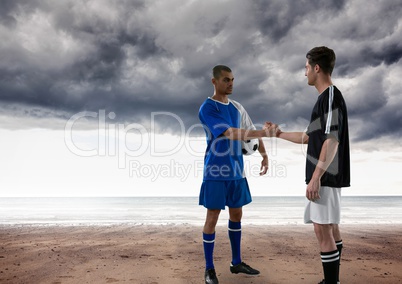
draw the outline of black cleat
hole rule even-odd
[[[230,269],[231,273],[236,273],[234,274],[242,273],[252,275],[257,275],[261,273],[257,270],[250,267],[250,266],[243,262],[240,263],[240,264],[233,266],[231,263]]]
[[[209,269],[205,271],[205,284],[219,284],[218,278],[217,278],[216,274],[215,269]]]

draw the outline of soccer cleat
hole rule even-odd
[[[239,264],[234,266],[233,264],[230,265],[230,269],[231,273],[237,274],[239,273],[243,273],[251,275],[257,275],[261,273],[257,270],[250,267],[250,266],[243,262],[242,262]]]
[[[205,271],[205,284],[219,284],[218,278],[217,278],[216,274],[215,269],[209,269]]]

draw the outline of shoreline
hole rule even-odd
[[[140,283],[159,284],[203,283],[204,265],[201,225],[148,225],[70,226],[0,225],[0,283]],[[256,284],[277,283],[318,283],[323,278],[318,246],[311,225],[249,225],[245,222],[243,226],[242,253],[243,261],[261,271],[260,276],[232,275],[229,270],[230,248],[226,226],[217,226],[214,258],[217,274],[221,283],[252,283]],[[342,236],[344,244],[341,263],[341,283],[402,283],[402,226],[385,224],[377,225],[360,225],[341,225]]]
[[[185,227],[189,226],[196,227],[203,227],[205,221],[195,223],[183,222],[162,222],[158,223],[153,221],[151,222],[123,222],[119,221],[113,222],[103,222],[105,221],[97,222],[72,222],[68,221],[64,222],[38,222],[16,223],[0,223],[0,228],[34,227],[52,228],[53,227],[129,227],[147,227],[145,226],[156,227],[172,226]],[[243,225],[257,228],[268,227],[296,227],[309,226],[312,224],[306,224],[302,221],[289,223],[281,222],[249,222],[245,217],[242,221]],[[375,227],[380,226],[389,227],[393,226],[402,228],[402,221],[400,222],[391,222],[387,223],[381,222],[364,223],[356,222],[341,223],[340,226],[345,227]],[[217,227],[225,227],[228,220],[223,218],[218,221]]]

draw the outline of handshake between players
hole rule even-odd
[[[280,133],[282,132],[277,124],[275,124],[271,122],[265,122],[263,128],[267,135],[267,137],[279,137]]]

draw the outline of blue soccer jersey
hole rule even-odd
[[[228,103],[224,103],[208,98],[201,106],[199,112],[199,118],[204,127],[206,135],[207,145],[204,161],[204,180],[235,180],[244,178],[244,166],[243,157],[241,149],[241,141],[229,139],[222,134],[231,127],[236,128],[255,129],[250,118],[242,105],[235,101],[229,99]]]

